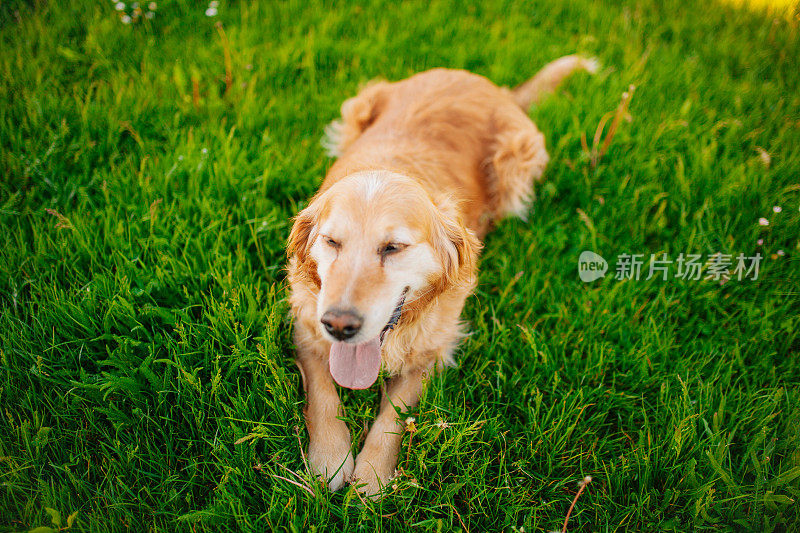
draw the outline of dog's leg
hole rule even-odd
[[[489,161],[490,167],[489,183],[493,214],[497,219],[510,215],[526,218],[529,205],[533,198],[533,182],[540,180],[550,157],[546,151],[544,136],[523,112],[515,112],[503,117],[499,131],[494,140],[494,152]]]
[[[334,121],[325,128],[325,135],[322,144],[330,157],[340,157],[354,141],[376,120],[382,109],[390,91],[390,84],[383,81],[373,81],[365,87],[355,96],[345,101],[341,107],[341,119]]]
[[[404,428],[404,420],[398,418],[395,407],[403,409],[415,407],[425,386],[425,380],[431,369],[422,368],[405,373],[391,379],[384,394],[380,411],[367,437],[364,445],[356,460],[356,466],[353,476],[355,484],[365,484],[359,490],[370,496],[377,497],[381,489],[394,473]]]
[[[330,490],[335,491],[351,478],[354,466],[353,456],[351,452],[351,438],[346,423],[338,418],[341,410],[341,403],[328,368],[327,360],[320,354],[306,348],[298,351],[297,362],[300,368],[307,397],[307,405],[305,409],[305,415],[310,442],[307,455],[310,467],[316,474],[324,476],[328,480]]]

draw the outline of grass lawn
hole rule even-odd
[[[221,3],[216,17],[205,16],[206,3],[161,0],[154,18],[124,25],[112,2],[11,2],[0,5],[0,531],[71,525],[70,531],[407,531],[559,531],[582,477],[593,476],[570,518],[569,531],[800,531],[800,41],[797,17],[695,2],[480,2],[469,7],[443,2],[380,2],[331,10],[316,2]],[[331,494],[305,473],[301,452],[307,441],[286,296],[284,247],[292,217],[314,192],[330,163],[318,141],[343,101],[374,76],[395,80],[437,65],[469,69],[507,86],[524,81],[551,59],[577,51],[601,59],[601,73],[577,75],[530,113],[546,136],[552,159],[528,221],[506,220],[487,238],[478,288],[463,312],[472,332],[457,352],[458,366],[433,379],[415,414],[417,432],[405,434],[395,485],[382,501],[363,503],[352,489]],[[704,263],[715,253],[763,257],[757,279],[694,280],[675,277],[646,279],[651,254],[701,254]],[[378,387],[366,392],[342,392],[357,447],[378,407]],[[607,276],[588,284],[578,277],[578,255],[592,249],[610,262]],[[613,117],[595,144],[595,132],[632,84],[636,89],[603,156],[598,158]],[[645,254],[641,279],[615,279],[617,256]]]

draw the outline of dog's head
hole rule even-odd
[[[346,177],[320,193],[296,218],[290,236],[288,251],[295,259],[297,268],[306,270],[304,278],[317,286],[318,293],[316,313],[321,334],[333,343],[331,369],[341,384],[355,388],[368,378],[343,383],[334,372],[335,349],[345,353],[348,365],[366,359],[374,366],[375,350],[379,351],[381,333],[396,320],[404,305],[411,305],[423,299],[428,301],[454,285],[471,283],[474,275],[474,265],[480,245],[475,236],[463,226],[452,203],[445,200],[435,201],[417,182],[404,176],[386,171],[367,171]]]

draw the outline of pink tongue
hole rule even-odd
[[[380,366],[380,343],[378,337],[370,341],[356,345],[343,342],[336,342],[331,345],[329,361],[330,372],[334,379],[339,385],[352,389],[365,389],[371,386],[377,378]]]

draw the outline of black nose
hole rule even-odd
[[[350,338],[356,335],[362,326],[362,320],[360,316],[354,312],[337,309],[332,309],[323,314],[321,321],[328,333],[338,340],[342,341]]]

